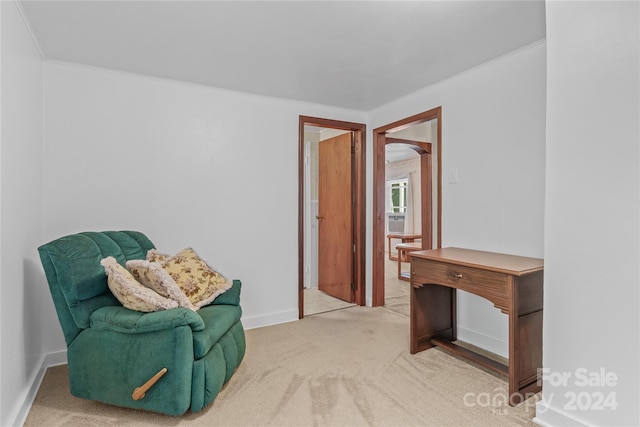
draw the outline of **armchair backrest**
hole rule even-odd
[[[121,305],[108,289],[106,274],[99,260],[112,255],[123,267],[127,261],[133,259],[144,259],[148,250],[154,248],[153,244],[144,234],[134,231],[106,231],[104,232],[84,232],[59,238],[37,248],[40,256],[67,345],[84,329],[89,327],[91,314],[97,309],[106,306]]]

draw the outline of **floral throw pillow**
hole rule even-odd
[[[172,255],[163,254],[159,253],[156,249],[151,249],[147,252],[146,256],[146,260],[152,262],[157,262],[162,263],[170,259]]]
[[[189,299],[196,308],[200,308],[211,303],[216,297],[225,292],[232,286],[233,282],[217,271],[209,266],[191,248],[187,248],[161,263],[162,266],[174,280],[182,291]]]
[[[176,301],[163,297],[156,292],[144,286],[140,283],[122,266],[114,258],[110,256],[101,260],[101,265],[103,266],[108,277],[108,286],[113,294],[123,306],[132,310],[143,312],[150,312],[175,308],[179,305]]]
[[[129,260],[126,264],[127,269],[129,270],[135,279],[143,285],[153,290],[162,296],[168,298],[177,302],[179,307],[187,308],[196,311],[196,308],[178,286],[172,277],[162,267],[158,262],[152,262],[144,260]]]

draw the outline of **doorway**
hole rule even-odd
[[[441,172],[442,144],[442,117],[441,106],[392,123],[374,130],[374,162],[373,203],[374,207],[373,242],[372,306],[385,306],[385,273],[390,267],[388,258],[392,249],[388,235],[388,215],[386,179],[386,148],[392,144],[403,144],[413,147],[421,156],[420,180],[422,185],[421,222],[421,231],[416,240],[420,239],[420,245],[424,248],[440,248],[442,243],[441,230],[442,203],[441,192],[442,185]],[[404,131],[428,122],[433,130],[431,141],[431,147],[422,146],[414,140],[407,140],[397,135],[404,135]]]
[[[366,126],[362,124],[304,116],[299,116],[299,199],[298,248],[299,257],[298,276],[298,293],[299,319],[305,316],[305,288],[309,290],[309,278],[313,276],[313,268],[321,268],[326,273],[322,279],[330,281],[319,286],[329,293],[345,301],[348,305],[364,305],[365,299],[364,271],[365,255],[365,194],[364,190],[365,168],[365,138]],[[317,169],[314,173],[309,166],[312,141],[305,136],[312,129],[329,133],[334,137],[324,139],[322,155],[329,159],[328,164],[334,166],[328,168],[336,177],[324,180]],[[310,194],[311,180],[317,186],[321,185],[325,186],[323,194],[324,200],[323,206],[318,205],[319,200],[311,200]],[[326,258],[317,258],[318,264],[314,266],[313,250],[317,250],[318,256],[324,253]],[[340,274],[333,274],[334,268],[326,268],[339,265]],[[314,226],[318,234],[315,239],[309,230]],[[318,153],[320,138],[316,138],[316,153]],[[316,243],[322,233],[322,245]],[[336,234],[337,227],[342,231]]]

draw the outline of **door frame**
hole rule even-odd
[[[304,125],[344,130],[353,132],[354,146],[354,151],[352,155],[354,177],[353,182],[353,232],[354,252],[353,279],[355,288],[354,293],[354,303],[358,305],[365,305],[365,236],[366,232],[365,209],[365,191],[366,125],[362,124],[300,115],[299,120],[298,163],[298,175],[299,179],[298,192],[298,299],[299,319],[304,318],[304,248],[305,244],[304,235],[304,192],[305,182],[304,159]]]
[[[373,242],[372,269],[372,307],[383,306],[385,297],[384,291],[385,283],[385,230],[385,147],[387,143],[386,134],[401,130],[410,126],[437,119],[437,141],[435,142],[437,151],[436,167],[438,172],[437,177],[437,192],[436,196],[437,204],[437,223],[435,231],[437,238],[437,248],[442,247],[442,117],[442,106],[402,119],[381,127],[374,129],[373,134],[374,143],[373,180],[373,227],[372,238]]]

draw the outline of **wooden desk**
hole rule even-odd
[[[393,256],[391,250],[391,239],[400,239],[402,243],[413,243],[417,239],[421,239],[423,234],[407,233],[387,233],[388,244],[388,248],[389,260],[393,261],[398,260],[398,256]],[[403,261],[408,261],[408,258]]]
[[[538,259],[456,248],[442,248],[408,253],[411,260],[410,349],[412,354],[432,347],[436,345],[507,377],[509,384],[510,405],[516,405],[542,388],[538,381],[538,368],[542,368],[543,270],[543,259]],[[507,366],[466,349],[456,344],[456,289],[464,290],[487,299],[508,316],[509,328],[509,361]]]

